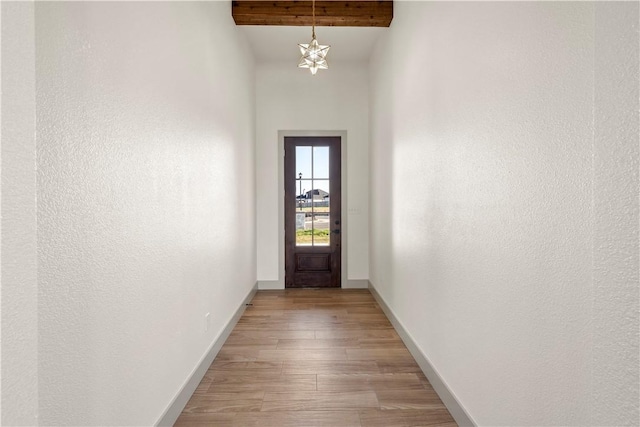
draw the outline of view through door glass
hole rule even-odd
[[[330,242],[330,190],[329,167],[329,146],[296,146],[296,166],[298,187],[296,213],[296,246],[329,246]]]

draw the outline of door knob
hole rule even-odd
[[[340,234],[340,229],[336,229],[332,230],[332,233],[335,234]]]

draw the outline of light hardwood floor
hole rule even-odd
[[[259,291],[239,321],[177,421],[175,426],[276,426],[280,427],[323,426],[339,427],[356,426],[457,426],[452,418],[368,290],[301,289],[278,291]]]

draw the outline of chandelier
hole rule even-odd
[[[326,60],[326,56],[330,47],[329,45],[321,45],[317,42],[315,32],[315,0],[312,0],[312,41],[308,44],[298,44],[302,56],[298,65],[299,68],[306,68],[310,69],[312,75],[315,75],[318,69],[328,69],[328,65]]]

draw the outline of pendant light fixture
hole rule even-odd
[[[326,60],[326,56],[330,46],[321,45],[317,42],[315,32],[315,0],[312,0],[312,41],[308,44],[298,44],[302,56],[298,65],[299,68],[309,68],[312,74],[315,75],[318,69],[328,69],[328,65]]]

